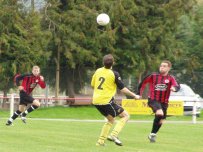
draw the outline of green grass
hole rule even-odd
[[[51,118],[76,119],[103,119],[103,117],[97,110],[94,106],[81,106],[69,107],[55,106],[57,107],[42,108],[38,109],[32,113],[28,115],[28,117],[33,118]],[[167,120],[182,121],[190,121],[192,120],[192,116],[190,115],[188,116],[173,116],[167,117]],[[131,115],[131,120],[151,120],[155,117],[152,115]],[[9,117],[9,111],[7,110],[0,110],[0,117],[6,118]],[[201,117],[197,117],[197,121],[203,121],[203,111],[200,116]]]
[[[164,152],[203,152],[202,140],[203,142],[203,133],[202,124],[164,124],[160,131],[158,135],[157,142],[152,144],[146,138],[148,134],[151,129],[151,123],[128,123],[120,134],[120,138],[125,146],[121,147],[117,146],[113,143],[108,141],[106,142],[107,146],[103,147],[96,147],[95,145],[103,123],[99,122],[79,122],[57,121],[40,120],[28,119],[28,123],[26,125],[22,123],[18,118],[14,123],[14,126],[7,127],[2,123],[0,125],[0,151],[3,152],[110,152]],[[0,121],[2,122],[1,118]]]
[[[0,152],[110,152],[164,152],[202,152],[203,148],[202,144],[203,138],[203,124],[193,124],[187,123],[183,124],[177,123],[173,124],[169,123],[164,124],[158,135],[157,142],[158,143],[152,144],[147,140],[147,136],[151,129],[152,123],[128,123],[119,136],[125,146],[119,147],[112,143],[107,141],[107,147],[96,147],[95,144],[100,133],[103,123],[101,122],[74,122],[58,120],[45,120],[29,119],[30,118],[57,118],[82,119],[91,119],[104,120],[104,118],[94,107],[88,106],[81,107],[61,107],[41,108],[30,114],[26,125],[24,124],[18,119],[14,122],[14,126],[5,126],[6,118],[9,118],[9,111],[0,110]],[[132,115],[130,120],[153,120],[153,116],[148,116]],[[175,121],[184,120],[191,121],[191,116],[182,116],[177,117],[173,116],[174,117],[168,117],[168,120],[177,120]],[[201,115],[198,120],[203,120]]]

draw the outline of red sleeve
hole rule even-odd
[[[141,95],[142,95],[145,87],[148,82],[149,84],[152,80],[152,75],[151,74],[147,76],[146,76],[139,85],[138,88],[138,93],[136,94]]]
[[[176,91],[176,92],[180,90],[180,86],[178,82],[176,80],[174,76],[171,76],[171,82],[173,87],[175,87]]]
[[[39,77],[39,82],[38,83],[40,87],[44,89],[46,86],[46,84],[43,80],[42,82],[40,78]]]

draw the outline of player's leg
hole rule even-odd
[[[125,125],[126,123],[129,119],[129,113],[128,115],[127,111],[123,111],[119,116],[120,118],[116,124],[111,134],[111,136],[117,137],[118,135],[121,131]]]
[[[155,114],[155,118],[154,119],[152,128],[151,132],[148,137],[150,141],[151,142],[155,142],[156,140],[156,135],[162,124],[163,117],[164,115],[164,111],[163,113],[162,107],[160,103],[156,101],[149,101],[148,104],[152,109]]]
[[[27,104],[32,104],[29,108],[22,113],[21,114],[21,119],[25,124],[26,122],[26,115],[39,107],[40,105],[39,101],[34,99],[34,98],[26,93],[27,92],[22,91],[20,95],[21,95],[22,102],[23,102]]]
[[[152,129],[151,133],[152,133],[156,134],[160,128],[162,124],[163,117],[164,113],[163,115],[163,110],[162,109],[158,109],[155,114],[155,116]]]
[[[151,132],[156,134],[159,130],[161,127],[163,123],[165,118],[166,118],[167,112],[168,104],[161,104],[161,109],[157,110],[155,114],[155,118],[154,123],[157,124],[152,126],[156,126],[151,130],[153,131]]]
[[[120,118],[117,122],[115,126],[110,135],[107,139],[111,141],[114,141],[117,145],[122,146],[122,143],[118,138],[119,133],[121,132],[127,121],[128,121],[130,116],[129,115],[127,111],[126,111],[120,106],[115,103],[110,104],[113,106],[111,107],[115,109],[113,110],[117,113],[115,115],[120,117]]]
[[[25,117],[26,117],[28,113],[30,113],[38,108],[39,108],[40,104],[40,102],[38,100],[34,99],[31,106],[26,110],[22,113],[22,117],[20,118],[25,119]]]
[[[153,131],[157,133],[161,127],[163,123],[166,118],[167,112],[168,104],[161,104],[162,110],[161,108],[162,112],[161,113],[157,112],[157,115],[161,116],[160,117],[159,123],[157,120],[158,125],[157,123],[157,127],[155,131]]]
[[[98,146],[103,146],[105,145],[105,141],[111,128],[113,123],[114,123],[114,118],[113,116],[108,113],[110,113],[109,111],[110,105],[108,104],[106,105],[95,105],[95,106],[100,113],[104,116],[106,117],[107,121],[103,126],[98,140],[96,144]]]
[[[26,106],[27,105],[21,104],[23,105],[19,105],[19,109],[15,111],[13,115],[9,118],[6,124],[8,126],[12,125],[12,122],[25,110]]]
[[[111,116],[111,115],[107,115],[109,116],[106,116],[107,121],[103,126],[98,140],[96,144],[98,146],[104,146],[105,144],[104,145],[106,138],[107,140],[107,137],[112,126],[114,122],[114,117]]]

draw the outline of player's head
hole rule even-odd
[[[105,68],[110,69],[112,66],[114,62],[114,59],[112,55],[110,54],[106,55],[103,57],[103,64]]]
[[[40,74],[40,70],[39,66],[33,66],[32,71],[32,72],[34,76],[38,76]]]
[[[170,61],[168,60],[163,60],[160,65],[159,70],[161,74],[168,74],[168,73],[170,70],[172,65]]]

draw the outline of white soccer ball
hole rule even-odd
[[[96,21],[97,19],[97,23],[102,26],[103,26],[107,25],[110,21],[110,19],[108,15],[104,13],[102,13],[98,15]]]

